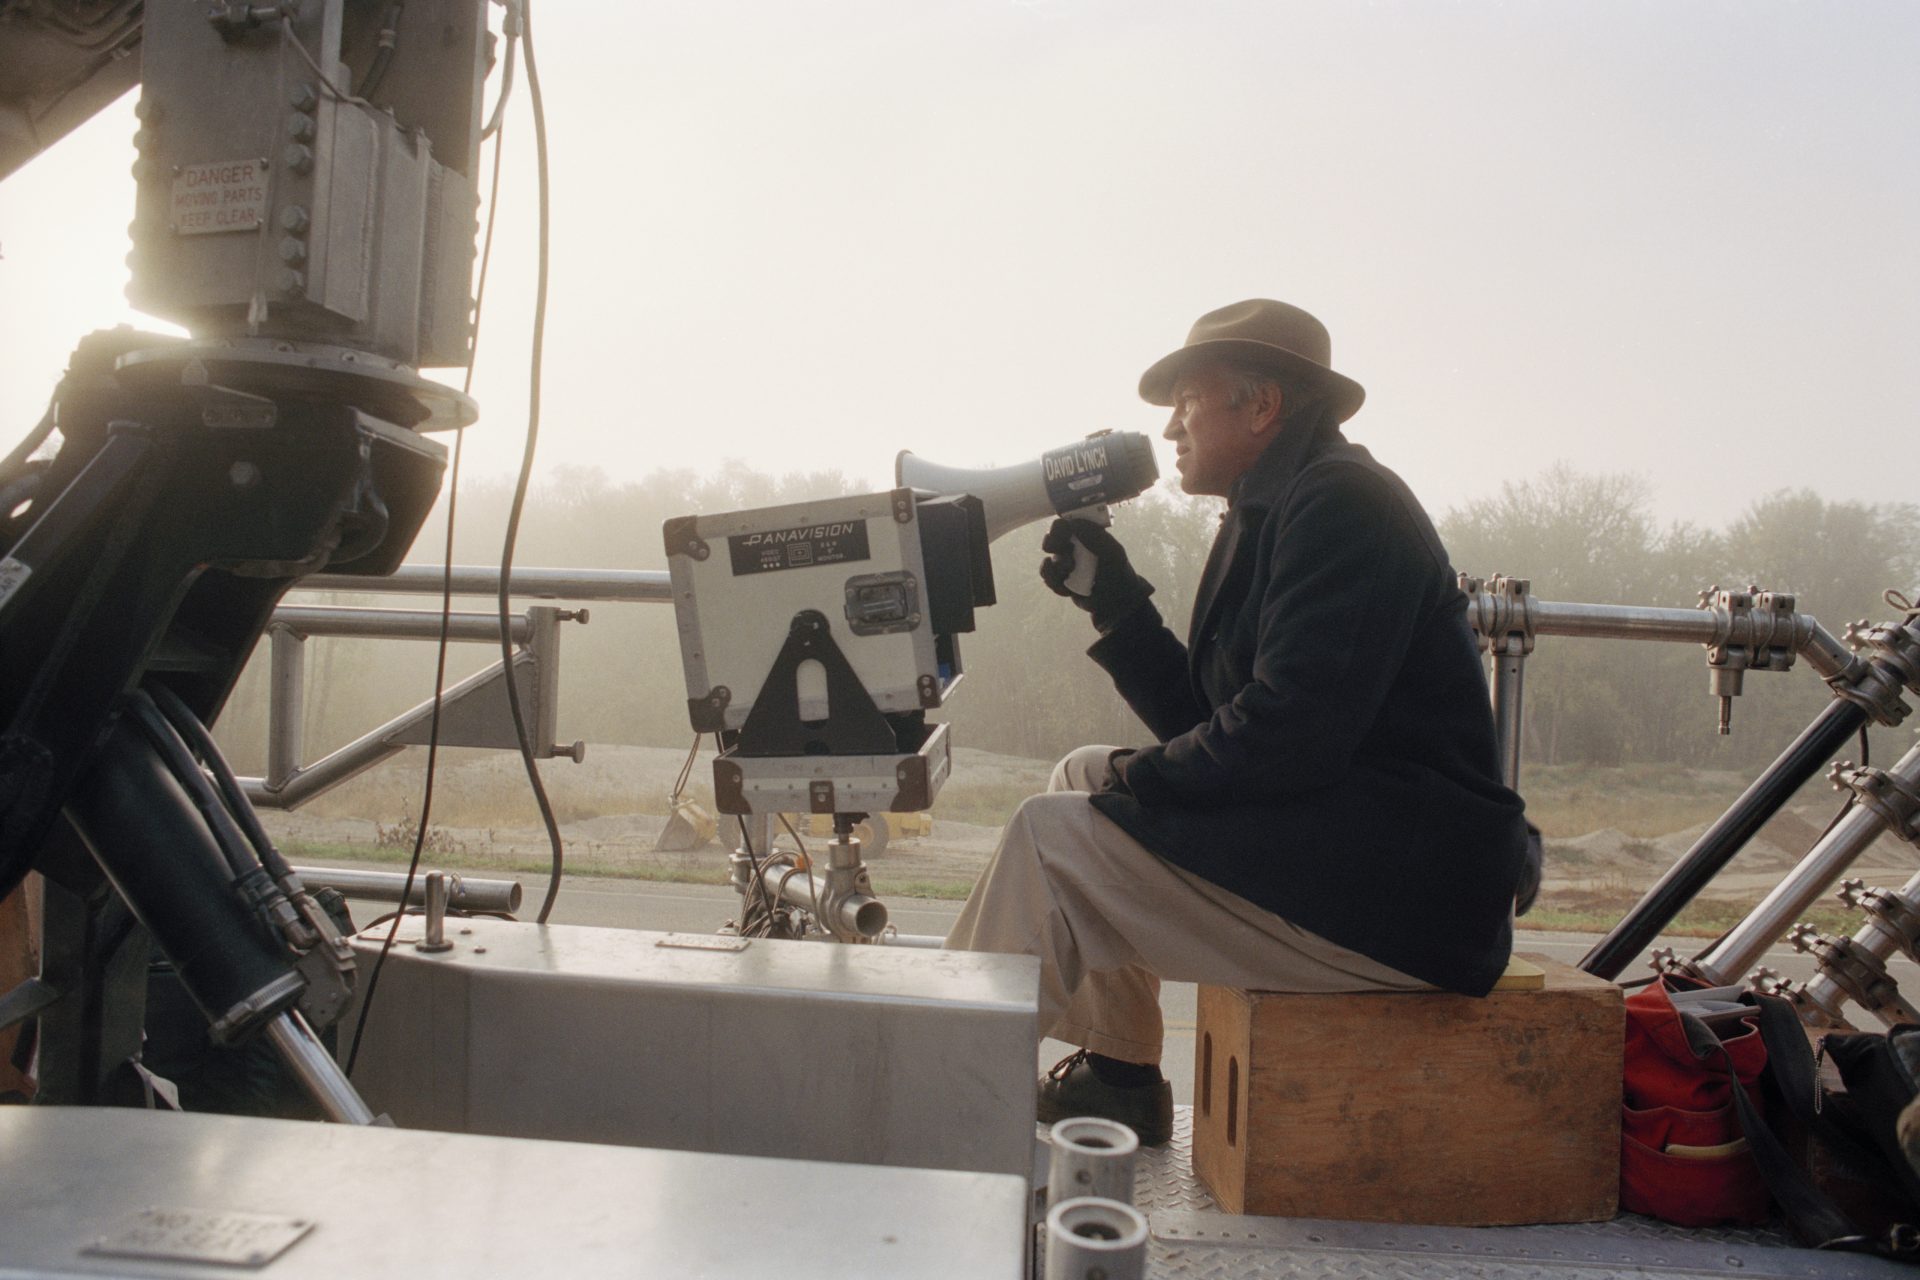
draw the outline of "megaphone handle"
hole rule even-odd
[[[1091,594],[1098,567],[1098,557],[1076,538],[1074,544],[1074,566],[1065,580],[1065,585],[1072,594],[1085,597]],[[1068,518],[1086,520],[1104,528],[1111,526],[1111,515],[1107,506],[1102,504],[1067,513]]]
[[[1076,539],[1074,543],[1074,566],[1064,581],[1067,590],[1075,596],[1085,597],[1091,595],[1098,568],[1098,558]]]

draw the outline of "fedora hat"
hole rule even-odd
[[[1173,383],[1192,362],[1204,359],[1216,359],[1256,365],[1298,378],[1327,393],[1337,421],[1344,421],[1359,410],[1365,396],[1364,387],[1330,368],[1330,336],[1324,325],[1308,312],[1288,304],[1266,299],[1253,299],[1226,306],[1202,316],[1191,329],[1185,345],[1152,365],[1141,377],[1139,393],[1150,404],[1171,406]]]

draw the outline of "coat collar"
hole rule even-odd
[[[1329,444],[1345,442],[1337,424],[1322,416],[1311,421],[1284,428],[1252,465],[1230,488],[1228,497],[1229,511],[1246,503],[1265,506],[1276,500],[1313,455]]]
[[[1261,522],[1258,512],[1276,504],[1308,461],[1330,445],[1345,442],[1337,423],[1323,417],[1282,431],[1253,464],[1230,488],[1228,505],[1195,596],[1195,604],[1189,631],[1190,678],[1198,695],[1200,688],[1199,657],[1204,637],[1211,634],[1224,585],[1236,571],[1249,572],[1252,553],[1242,547],[1256,533]]]

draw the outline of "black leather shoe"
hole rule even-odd
[[[1082,1049],[1064,1059],[1049,1070],[1038,1086],[1037,1117],[1040,1123],[1050,1125],[1064,1119],[1091,1115],[1125,1124],[1134,1131],[1143,1146],[1161,1146],[1170,1141],[1173,1130],[1173,1104],[1170,1084],[1165,1080],[1138,1086],[1116,1086],[1100,1081],[1087,1059],[1088,1051]]]

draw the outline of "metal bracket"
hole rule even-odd
[[[1530,604],[1530,580],[1497,574],[1487,580],[1462,574],[1457,577],[1458,586],[1468,597],[1468,620],[1480,652],[1523,656],[1531,654],[1535,648],[1536,630]]]
[[[1865,1010],[1884,1020],[1909,1023],[1920,1022],[1920,1012],[1899,995],[1897,983],[1889,974],[1883,962],[1852,938],[1830,938],[1808,924],[1796,924],[1788,933],[1787,940],[1795,949],[1813,956],[1818,960],[1821,974]]]
[[[1902,722],[1911,709],[1900,695],[1907,689],[1920,695],[1920,619],[1868,627],[1858,621],[1845,628],[1846,643],[1867,659],[1849,679],[1830,682],[1836,696],[1860,706],[1878,723],[1891,727]]]
[[[1843,881],[1838,897],[1843,903],[1862,911],[1892,938],[1897,946],[1911,959],[1920,960],[1920,909],[1897,891],[1879,887],[1868,887],[1863,880],[1851,878]]]
[[[1878,768],[1852,766],[1850,762],[1842,761],[1829,771],[1828,777],[1836,789],[1847,788],[1853,791],[1859,803],[1880,818],[1890,832],[1909,843],[1920,843],[1920,786]]]

